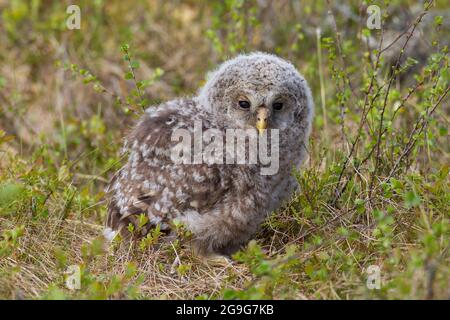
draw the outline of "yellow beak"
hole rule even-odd
[[[257,118],[256,125],[255,125],[260,135],[262,135],[265,130],[267,127],[268,110],[265,108],[260,108],[257,113]]]

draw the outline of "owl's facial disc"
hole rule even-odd
[[[239,56],[224,63],[213,73],[209,77],[205,85],[200,91],[198,99],[203,106],[208,110],[224,119],[227,123],[227,127],[242,128],[256,128],[261,134],[266,129],[277,129],[288,134],[292,128],[298,127],[299,123],[310,118],[312,109],[310,91],[305,81],[292,64],[275,56],[262,53],[255,53]],[[306,107],[310,109],[305,112],[301,111]],[[259,111],[261,106],[266,111]],[[259,112],[266,112],[260,115]]]

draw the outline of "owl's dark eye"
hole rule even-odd
[[[250,107],[250,103],[248,101],[242,100],[238,102],[239,106],[243,109],[249,109]]]
[[[283,103],[279,102],[274,102],[272,106],[274,110],[281,110],[283,107]]]

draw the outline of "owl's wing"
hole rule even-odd
[[[192,133],[194,126],[194,121],[201,119],[204,127],[208,127],[210,123],[207,115],[197,108],[195,102],[188,100],[175,100],[148,110],[128,137],[124,147],[129,153],[129,160],[113,177],[107,190],[109,196],[107,226],[114,230],[119,230],[131,223],[135,225],[140,214],[146,214],[149,220],[146,228],[142,228],[144,235],[150,227],[159,224],[162,230],[168,229],[171,220],[180,216],[190,210],[194,210],[201,214],[223,199],[230,188],[232,182],[228,174],[224,174],[225,166],[201,164],[178,164],[171,160],[170,156],[172,148],[180,142],[171,140],[174,129],[185,129]]]

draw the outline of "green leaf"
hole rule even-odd
[[[125,75],[125,79],[128,80],[133,79],[133,75],[132,72],[127,72]]]
[[[0,88],[3,88],[6,84],[6,79],[5,78],[0,76]]]
[[[149,220],[148,216],[144,214],[140,214],[139,217],[138,223],[138,227],[141,228],[145,225],[146,225]]]
[[[438,26],[442,25],[443,21],[443,16],[437,16],[434,18],[434,22],[435,26]]]
[[[129,48],[130,48],[128,44],[122,44],[120,48],[121,51],[125,53],[128,52]]]
[[[0,208],[2,207],[6,207],[10,205],[15,201],[19,201],[21,200],[25,190],[25,188],[23,185],[15,183],[5,183],[7,184],[0,185]]]
[[[133,62],[132,60],[130,64],[131,68],[136,69],[138,69],[140,65],[138,61],[134,60]]]
[[[446,136],[447,136],[448,132],[448,128],[444,126],[440,126],[438,130],[439,130],[439,134],[441,137]]]
[[[261,275],[268,274],[271,268],[270,263],[267,261],[264,260],[255,268],[254,273],[257,275]]]
[[[157,67],[154,72],[154,76],[157,78],[161,77],[164,73],[165,71],[162,69],[158,67]]]

